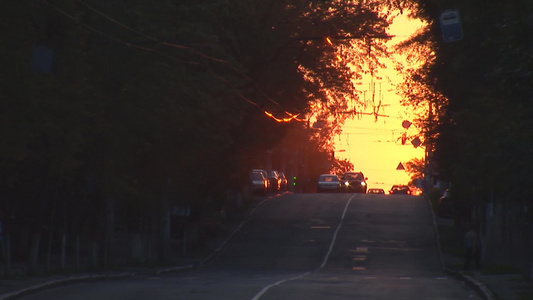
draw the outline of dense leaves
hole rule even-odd
[[[311,110],[309,103],[336,102],[321,114],[337,113],[356,91],[351,81],[362,70],[338,63],[336,54],[342,46],[352,46],[354,41],[364,49],[368,44],[378,50],[390,19],[388,11],[413,5],[406,1],[367,1],[363,3],[334,1],[249,1],[231,0],[159,1],[44,0],[15,2],[4,6],[0,25],[2,36],[0,87],[2,91],[0,110],[2,141],[0,148],[0,187],[3,195],[0,206],[7,235],[11,236],[20,260],[30,260],[30,271],[39,257],[41,238],[46,237],[48,262],[58,233],[71,234],[93,245],[93,264],[111,259],[115,222],[130,233],[144,233],[150,242],[153,231],[164,240],[157,244],[159,259],[166,259],[164,249],[168,239],[168,212],[171,207],[193,207],[204,213],[222,210],[226,204],[226,195],[242,189],[251,168],[265,166],[265,158],[272,153],[272,167],[280,168],[285,163],[300,163],[305,151],[310,173],[325,172],[335,164],[328,148],[328,139],[334,131],[334,126],[325,126],[323,131],[312,130],[307,122],[301,122]],[[365,49],[352,65],[368,59],[378,62],[379,50],[368,56]],[[335,48],[326,42],[327,35],[335,40]],[[274,119],[293,119],[285,124]],[[286,153],[297,155],[296,159],[285,157]],[[333,121],[343,120],[338,113]],[[340,168],[350,167],[346,161]]]
[[[433,23],[435,59],[421,78],[426,85],[443,94],[449,100],[445,107],[439,102],[442,97],[424,97],[439,108],[440,123],[436,123],[440,136],[437,141],[437,156],[443,179],[452,180],[459,185],[463,184],[481,189],[497,188],[499,192],[508,192],[509,188],[524,186],[530,176],[523,176],[531,166],[527,158],[530,145],[531,100],[532,94],[531,58],[532,44],[526,37],[530,35],[533,29],[531,21],[532,5],[526,1],[515,1],[508,3],[477,1],[471,1],[454,7],[460,12],[464,36],[463,40],[444,44],[440,37],[440,30],[438,21]],[[429,6],[427,11],[433,20],[438,20],[439,13],[444,9],[453,7],[437,7]],[[499,191],[500,186],[505,188]]]
[[[416,105],[422,103],[431,107],[428,122],[423,125],[426,130],[426,145],[430,151],[429,161],[438,179],[452,183],[451,195],[464,209],[458,217],[464,222],[471,221],[479,223],[484,231],[486,224],[501,221],[500,225],[502,245],[490,244],[496,250],[488,252],[487,257],[500,250],[511,257],[515,241],[521,241],[519,252],[523,253],[524,278],[531,280],[531,232],[533,203],[528,191],[532,183],[530,174],[533,167],[531,156],[532,139],[533,87],[533,46],[530,37],[533,33],[533,4],[528,0],[505,1],[455,1],[452,7],[448,1],[420,1],[422,10],[417,14],[428,20],[432,27],[412,43],[418,46],[429,46],[433,59],[418,73],[412,72],[411,80],[406,85],[416,87],[413,93],[406,92],[411,102]],[[445,9],[458,9],[464,35],[462,40],[447,43],[442,40],[439,16]],[[501,220],[489,219],[498,211]]]

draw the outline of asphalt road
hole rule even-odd
[[[252,218],[232,240],[225,249],[207,264],[194,271],[178,274],[149,277],[138,277],[121,280],[75,284],[43,291],[23,298],[27,300],[48,299],[106,300],[113,299],[151,299],[156,300],[167,299],[204,300],[209,299],[248,300],[389,299],[432,299],[480,299],[474,290],[449,276],[441,270],[436,239],[427,202],[424,198],[415,196],[348,194],[291,194],[267,200],[255,213]]]

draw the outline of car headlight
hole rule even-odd
[[[345,186],[349,186],[351,184],[347,181],[343,184],[345,184]]]
[[[365,182],[361,182],[361,185],[365,186],[367,184]]]

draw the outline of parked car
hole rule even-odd
[[[388,192],[391,194],[397,194],[410,195],[411,193],[411,191],[409,187],[405,185],[393,185],[390,191]]]
[[[253,169],[252,172],[258,172],[262,173],[265,179],[267,179],[267,191],[270,191],[271,187],[270,186],[269,176],[266,170],[262,169]]]
[[[385,194],[385,191],[383,189],[377,188],[372,188],[368,189],[367,193],[370,194]]]
[[[274,170],[270,172],[270,176],[269,176],[271,191],[279,191],[281,188],[281,184],[282,180],[277,171]]]
[[[288,179],[284,173],[285,172],[278,172],[279,175],[282,180],[281,183],[281,190],[287,190],[288,188]]]
[[[438,217],[447,218],[452,218],[454,214],[454,210],[453,203],[450,193],[449,189],[446,189],[442,195],[439,199],[439,201],[437,209],[437,213]]]
[[[367,189],[367,185],[366,180],[368,180],[368,178],[366,178],[362,172],[348,172],[343,175],[342,179],[343,187],[344,191],[348,192],[365,193],[366,193]]]
[[[342,185],[342,183],[338,176],[333,174],[321,174],[318,179],[317,186],[317,191],[318,193],[325,192],[337,192],[341,191]]]
[[[253,171],[251,172],[250,173],[250,182],[252,193],[259,194],[264,194],[268,193],[269,186],[269,182],[267,178],[265,178],[263,173],[261,172]]]

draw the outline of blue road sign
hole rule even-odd
[[[441,13],[440,18],[440,22],[443,40],[446,42],[451,42],[461,40],[463,36],[462,28],[458,10],[447,10]]]

